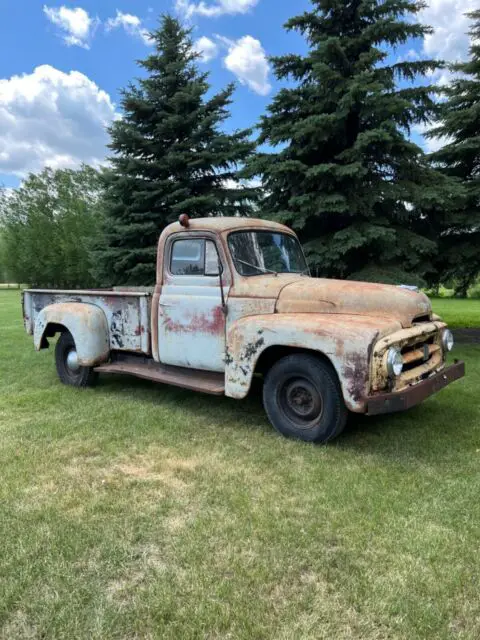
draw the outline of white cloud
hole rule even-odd
[[[420,55],[415,49],[411,48],[412,49],[409,49],[405,57],[408,60],[416,61],[420,59]]]
[[[259,0],[215,0],[212,2],[206,2],[202,0],[199,2],[193,2],[189,0],[176,0],[176,7],[177,11],[183,14],[187,19],[191,18],[195,15],[199,15],[205,17],[217,17],[223,15],[245,14],[258,4]]]
[[[424,138],[424,147],[427,153],[433,153],[444,147],[447,144],[451,143],[451,138],[441,136],[437,138]]]
[[[194,42],[194,47],[195,51],[200,55],[200,60],[205,63],[217,57],[218,51],[218,45],[213,41],[207,37],[203,36]]]
[[[467,33],[472,23],[465,14],[478,8],[478,0],[430,0],[428,5],[418,15],[419,21],[434,28],[434,33],[425,37],[424,42],[424,53],[436,59],[443,59],[449,61],[458,61],[466,58],[468,54],[469,40]]]
[[[260,41],[248,35],[234,41],[218,36],[218,38],[228,49],[228,53],[224,60],[225,67],[235,75],[241,83],[247,86],[260,95],[264,96],[268,95],[272,88],[269,79],[270,68],[265,51],[262,46]]]
[[[428,5],[418,13],[418,19],[421,23],[431,26],[435,32],[424,37],[423,53],[431,58],[448,62],[456,62],[468,59],[470,40],[468,33],[471,26],[471,21],[465,14],[477,9],[478,0],[429,0]],[[444,137],[434,138],[427,138],[423,135],[430,129],[432,125],[417,125],[414,130],[423,137],[423,148],[428,153],[434,152],[449,143],[450,139]],[[432,82],[440,86],[444,86],[450,83],[455,75],[448,69],[441,69],[428,74]]]
[[[84,162],[97,166],[104,161],[108,136],[105,127],[111,123],[115,116],[115,110],[110,96],[82,73],[75,71],[65,73],[49,65],[38,66],[32,73],[0,80],[0,172],[21,177],[31,171],[37,172],[47,165],[54,167],[75,167]]]
[[[63,38],[67,45],[72,46],[79,46],[88,49],[90,40],[98,23],[98,20],[91,18],[87,12],[83,8],[77,7],[72,9],[62,6],[57,8],[44,5],[43,10],[47,18],[55,25],[60,28]]]
[[[397,64],[409,61],[416,61],[420,59],[420,55],[414,48],[408,50],[405,54],[399,55],[396,60]]]
[[[141,19],[138,16],[122,12],[117,9],[116,17],[108,20],[106,24],[106,29],[111,30],[117,28],[122,28],[130,35],[141,38],[146,45],[153,45],[153,40],[150,36],[148,30],[142,27]]]
[[[451,142],[451,138],[443,136],[435,138],[429,138],[424,135],[432,129],[433,125],[428,123],[419,123],[412,128],[418,135],[422,136],[421,146],[426,153],[432,153],[437,151],[450,142]]]

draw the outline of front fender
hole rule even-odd
[[[262,315],[243,318],[234,323],[229,330],[227,337],[226,368],[226,395],[235,398],[244,398],[249,392],[253,375],[259,358],[266,349],[277,346],[311,350],[322,354],[329,359],[338,376],[346,405],[352,412],[364,412],[366,408],[366,400],[369,389],[369,372],[372,347],[376,340],[384,333],[398,328],[398,324],[389,320],[363,316],[335,314],[297,313],[285,313]]]
[[[34,329],[34,344],[37,351],[43,348],[45,336],[51,335],[48,329],[49,325],[59,325],[67,329],[71,334],[75,342],[79,363],[83,366],[93,366],[107,360],[110,352],[108,326],[106,317],[103,311],[95,305],[84,303],[56,303],[44,307],[37,316]]]

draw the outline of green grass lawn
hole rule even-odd
[[[267,423],[258,396],[242,402],[199,395],[128,378],[103,376],[96,388],[82,391],[60,385],[55,373],[52,350],[35,354],[31,339],[22,332],[19,292],[0,292],[0,637],[8,640],[32,638],[141,639],[348,639],[480,638],[480,405],[480,347],[463,347],[454,354],[467,360],[468,376],[408,413],[376,418],[355,418],[339,440],[324,448],[281,438]]]
[[[444,298],[433,298],[432,303],[434,312],[441,316],[452,328],[465,328],[480,327],[480,299],[466,299]]]

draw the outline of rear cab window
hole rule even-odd
[[[173,242],[171,253],[170,266],[170,271],[172,275],[194,275],[205,276],[214,275],[218,272],[219,258],[217,249],[215,243],[211,240],[203,238],[193,238],[189,239],[180,239]]]

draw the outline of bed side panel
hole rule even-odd
[[[35,326],[36,318],[43,308],[51,304],[76,302],[95,305],[103,311],[107,320],[109,336],[110,349],[142,353],[150,356],[151,351],[150,336],[150,324],[151,296],[146,294],[119,292],[105,292],[38,290],[26,290],[25,295],[25,301],[30,300],[28,326]],[[28,331],[26,318],[25,325]]]

